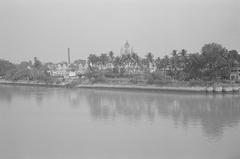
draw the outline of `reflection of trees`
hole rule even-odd
[[[8,91],[9,90],[4,87],[1,87],[0,85],[0,101],[3,102],[11,103],[12,99],[11,93]]]
[[[110,92],[108,93],[104,91],[98,92],[92,91],[87,93],[87,100],[89,103],[91,114],[96,118],[109,118],[109,117],[113,118],[117,116],[122,116],[126,117],[130,119],[139,119],[143,116],[145,116],[149,118],[149,119],[153,119],[155,113],[152,109],[153,99],[149,98],[145,98],[145,101],[139,100],[139,97],[133,94],[123,93]]]
[[[48,103],[48,99],[54,98],[68,101],[68,103],[73,108],[77,108],[81,105],[85,105],[89,106],[91,116],[97,119],[102,119],[117,118],[121,117],[130,120],[134,120],[147,119],[153,121],[157,118],[171,118],[177,126],[182,126],[186,127],[197,124],[202,127],[205,134],[211,137],[221,136],[225,127],[231,127],[237,125],[240,120],[240,100],[239,95],[216,96],[194,95],[167,94],[135,92],[119,91],[111,91],[79,89],[75,90],[63,89],[52,89],[32,87],[6,86],[0,86],[0,103],[3,102],[11,103],[14,98],[22,98],[27,101],[33,99],[42,106],[41,102]]]
[[[85,91],[89,105],[90,109],[91,115],[96,118],[113,118],[122,116],[131,119],[136,119],[147,118],[153,120],[158,116],[162,118],[172,118],[176,125],[184,126],[188,126],[191,124],[197,124],[201,125],[204,131],[208,136],[212,137],[216,136],[220,136],[223,132],[224,127],[233,126],[239,123],[240,117],[240,101],[239,96],[230,95],[224,96],[219,95],[219,96],[191,95],[167,94],[144,93],[128,92],[106,91],[98,91],[88,90],[90,91]]]
[[[6,101],[7,103],[11,103],[12,99],[20,97],[27,101],[31,99],[32,97],[39,105],[44,99],[48,99],[45,97],[51,97],[49,96],[53,95],[53,91],[47,91],[49,90],[43,87],[39,87],[23,86],[16,86],[0,85],[0,101]]]
[[[221,96],[209,97],[204,96],[197,98],[193,98],[189,97],[185,99],[183,98],[178,100],[179,106],[175,106],[173,105],[168,108],[172,110],[168,110],[169,115],[172,115],[175,122],[175,123],[180,124],[188,125],[194,122],[200,122],[206,134],[213,137],[214,136],[221,135],[225,126],[232,126],[236,125],[239,121],[240,117],[240,108],[239,103],[240,99],[238,99],[238,97],[231,96],[225,97]],[[160,109],[163,106],[159,106]]]

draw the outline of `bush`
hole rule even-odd
[[[130,79],[130,83],[135,84],[139,83],[139,81],[138,77],[134,77]]]
[[[184,81],[188,79],[189,75],[188,73],[182,71],[178,71],[176,75],[176,79],[182,81]]]
[[[147,73],[145,76],[146,80],[147,80],[147,84],[154,84],[165,85],[171,83],[171,79],[172,81],[171,77],[167,76],[165,77],[164,73],[162,72],[155,72],[151,73]]]
[[[90,79],[91,79],[91,83],[104,82],[106,82],[106,78],[104,74],[105,73],[99,72],[88,72],[86,75],[87,78]]]
[[[8,74],[6,77],[6,79],[15,81],[20,80],[29,80],[31,78],[31,74],[30,74],[29,70],[25,69],[18,69],[20,70],[16,70],[9,73]]]
[[[191,86],[206,86],[207,84],[207,83],[201,80],[190,80],[188,85]]]
[[[155,72],[151,73],[153,79],[156,80],[164,80],[165,78],[164,73],[162,72]]]
[[[105,75],[105,77],[112,78],[119,78],[120,76],[120,74],[118,73],[110,72],[106,72]]]

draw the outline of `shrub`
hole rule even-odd
[[[201,80],[190,80],[188,85],[191,86],[205,86],[207,83]]]
[[[135,84],[137,84],[139,82],[138,77],[134,77],[130,79],[130,83]]]
[[[105,77],[112,78],[119,78],[120,76],[120,74],[118,73],[110,72],[106,72],[105,75]]]

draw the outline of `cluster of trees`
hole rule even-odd
[[[202,47],[200,55],[199,53],[191,54],[190,55],[186,63],[185,72],[189,73],[189,78],[197,78],[205,80],[215,80],[218,78],[225,79],[229,79],[230,74],[232,67],[239,66],[240,60],[240,56],[236,50],[228,50],[224,47],[219,44],[213,43],[209,43],[211,44],[206,44]]]
[[[33,62],[31,61],[24,61],[19,64],[14,64],[8,61],[1,59],[0,60],[0,76],[3,77],[8,80],[33,80],[46,81],[50,80],[50,76],[48,72],[48,68],[46,64],[42,64],[42,62],[35,57],[34,58]]]
[[[88,58],[88,63],[90,70],[94,71],[102,67],[107,65],[108,64],[112,64],[112,65],[114,68],[114,72],[119,73],[123,73],[126,71],[124,66],[135,65],[135,66],[137,65],[140,67],[148,66],[149,64],[153,64],[154,60],[153,59],[154,57],[152,53],[148,53],[145,58],[143,58],[139,57],[137,53],[133,52],[132,53],[124,54],[120,56],[114,56],[114,54],[111,50],[108,54],[104,53],[103,53],[99,56],[98,56],[94,54],[90,54]]]
[[[167,77],[178,80],[184,80],[199,79],[209,81],[209,80],[224,79],[228,79],[232,68],[240,63],[240,57],[239,53],[235,50],[229,50],[219,44],[215,43],[210,43],[203,46],[200,53],[191,53],[184,49],[182,49],[179,51],[173,50],[171,54],[163,57],[154,57],[153,53],[148,53],[143,57],[138,56],[138,54],[134,52],[129,53],[119,56],[115,56],[112,51],[108,53],[104,53],[98,56],[94,54],[90,54],[87,61],[90,72],[99,71],[104,70],[100,68],[109,64],[113,67],[112,72],[120,75],[122,75],[129,70],[126,70],[126,66],[131,66],[140,70],[141,73],[145,74],[149,74],[152,67],[156,68],[154,73],[164,73],[165,79]],[[44,64],[35,57],[33,61],[25,62],[27,61],[22,62],[19,64],[14,64],[8,61],[0,59],[0,77],[4,77],[5,79],[16,80],[24,79],[31,80],[40,80],[45,81],[50,80],[50,76],[48,72],[47,64]]]
[[[113,64],[115,72],[118,72],[119,68],[122,68],[122,66],[131,65],[137,64],[141,69],[148,72],[151,65],[156,67],[156,72],[166,72],[166,75],[174,79],[179,80],[201,79],[202,80],[215,80],[218,78],[225,79],[229,79],[230,72],[232,67],[240,63],[240,57],[239,53],[235,50],[228,50],[224,47],[219,44],[215,43],[210,43],[203,46],[200,53],[190,53],[186,50],[181,48],[181,51],[173,50],[171,54],[163,57],[156,57],[156,59],[152,53],[147,53],[143,58],[138,56],[137,53],[132,53],[124,54],[120,56],[114,56],[114,54],[111,50],[108,54],[104,53],[99,56],[94,54],[90,54],[88,58],[88,63],[91,70],[99,69],[98,68],[109,63]],[[120,73],[121,72],[127,71],[121,69]]]

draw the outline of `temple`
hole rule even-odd
[[[128,41],[127,40],[122,48],[121,46],[120,55],[126,54],[130,54],[133,53],[133,48],[132,46],[130,50],[130,45]]]

